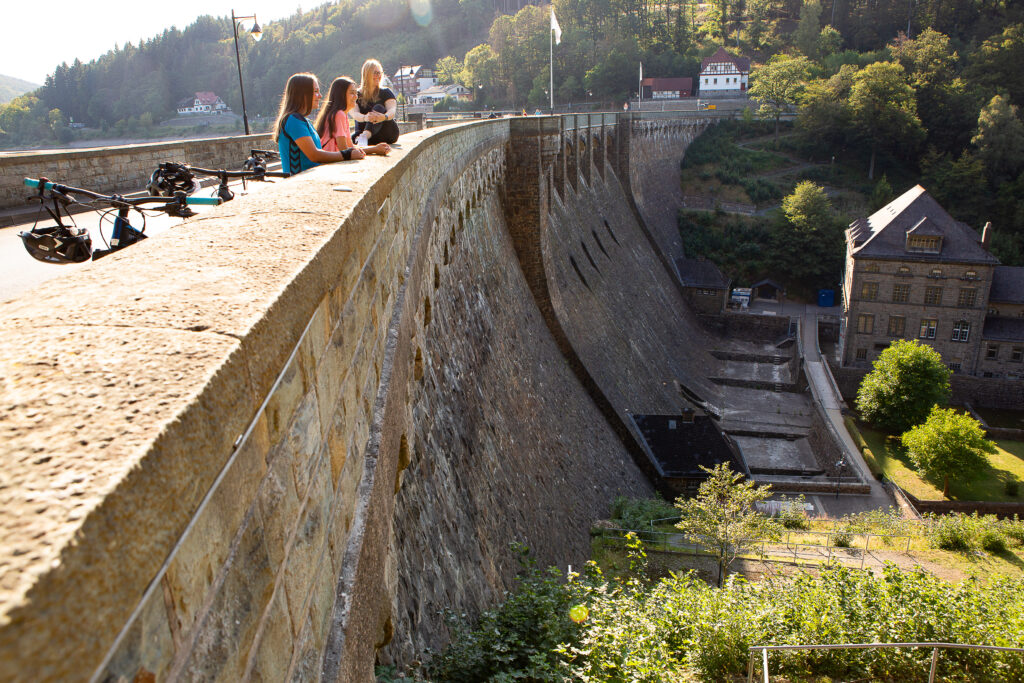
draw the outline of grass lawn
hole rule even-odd
[[[971,476],[951,479],[948,500],[963,501],[1019,502],[1023,499],[1006,494],[1006,482],[1013,480],[1024,481],[1024,441],[996,441],[997,453],[988,456],[990,467]],[[888,436],[859,422],[857,426],[885,475],[906,491],[922,500],[942,500],[942,480],[932,481],[925,479],[915,471],[909,457],[902,448],[897,437]]]

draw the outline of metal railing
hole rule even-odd
[[[938,664],[939,650],[946,649],[990,650],[1016,652],[1024,654],[1024,648],[1018,648],[983,645],[971,645],[952,643],[930,642],[920,642],[916,643],[873,643],[798,645],[756,645],[749,648],[748,672],[747,679],[748,683],[753,683],[754,677],[755,654],[758,649],[762,654],[763,679],[764,683],[769,683],[768,660],[768,650],[780,651],[791,650],[863,649],[892,648],[932,648],[931,666],[929,677],[929,683],[934,683]]]

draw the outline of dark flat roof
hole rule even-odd
[[[1024,267],[998,266],[994,269],[989,298],[990,302],[1024,304]]]
[[[729,279],[725,277],[713,262],[706,260],[683,258],[676,258],[675,263],[680,278],[685,286],[718,289],[727,289],[729,284]]]
[[[1024,318],[1016,318],[986,317],[982,334],[982,339],[988,341],[997,341],[1024,342]]]
[[[703,478],[707,476],[699,467],[711,468],[722,462],[729,462],[735,472],[748,473],[742,461],[729,445],[726,438],[712,418],[705,415],[695,415],[692,422],[684,422],[680,415],[632,415],[633,421],[641,432],[662,476],[669,478]]]

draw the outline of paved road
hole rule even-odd
[[[54,225],[47,213],[27,213],[22,211],[10,212],[19,223],[0,227],[0,303],[20,297],[33,288],[46,283],[55,283],[63,276],[78,269],[91,267],[91,262],[62,265],[44,263],[36,260],[28,254],[18,234],[23,230],[31,230],[37,214],[41,225]],[[93,248],[105,248],[104,239],[110,237],[113,215],[100,226],[99,222],[102,211],[90,211],[76,214],[71,218],[76,226],[88,228],[93,242]],[[160,214],[146,217],[145,234],[151,237],[183,223],[183,219]],[[243,196],[261,190],[267,183],[247,182],[247,190],[243,191],[239,182],[231,185],[237,200]],[[198,190],[196,196],[214,196],[214,187]],[[196,206],[192,209],[198,214],[210,210],[210,206]],[[138,227],[134,213],[131,218],[134,227]]]

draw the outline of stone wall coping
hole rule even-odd
[[[55,160],[72,157],[100,157],[111,154],[118,154],[129,150],[146,151],[156,151],[177,148],[183,145],[204,145],[247,138],[252,139],[253,143],[266,139],[267,133],[258,134],[185,139],[85,148],[78,148],[59,150],[22,150],[6,152],[0,151],[0,162],[15,163],[23,160],[27,162],[34,162]]]
[[[140,588],[119,584],[109,564],[147,582],[157,572],[195,510],[177,508],[197,505],[253,420],[321,300],[354,259],[354,233],[375,228],[380,209],[416,156],[430,152],[434,142],[476,126],[495,126],[494,136],[508,138],[507,120],[483,120],[407,134],[390,156],[320,166],[217,208],[126,250],[80,268],[0,307],[0,471],[4,472],[0,499],[0,662],[49,648],[53,632],[32,623],[63,623],[59,628],[114,631],[88,638],[113,638],[126,615],[108,606],[109,593]],[[147,529],[148,537],[124,537],[130,529]]]

